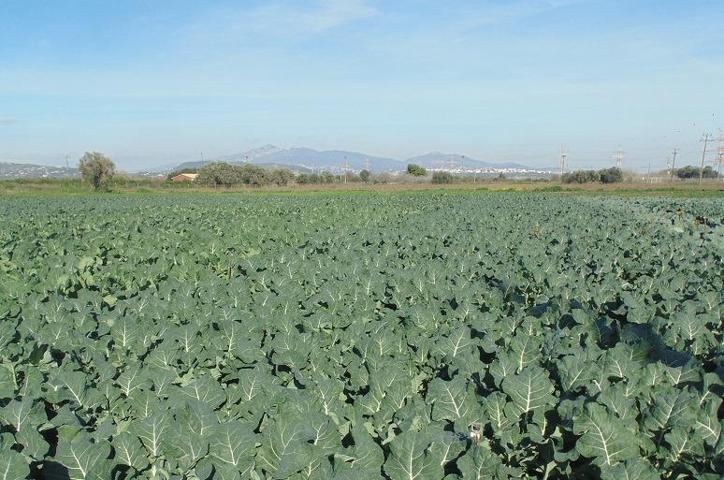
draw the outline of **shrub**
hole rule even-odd
[[[565,173],[561,178],[563,183],[593,183],[601,181],[601,177],[599,172],[592,170],[578,170],[571,172]]]
[[[587,183],[617,183],[623,181],[623,172],[617,166],[612,168],[604,169],[598,171],[592,170],[579,170],[563,174],[560,180],[564,183],[576,183],[580,184]]]
[[[268,177],[271,183],[278,186],[286,186],[294,178],[294,174],[291,170],[287,169],[277,169],[270,171]]]
[[[605,169],[599,171],[601,182],[605,184],[618,183],[623,181],[623,173],[621,169],[616,167]]]
[[[408,164],[407,169],[407,173],[413,176],[426,176],[427,172],[425,168],[419,165],[415,164]]]
[[[245,164],[237,167],[239,176],[241,183],[245,185],[258,186],[267,185],[271,183],[270,172],[259,166],[251,164]]]
[[[451,173],[442,171],[438,171],[433,173],[432,178],[432,184],[448,184],[453,183],[454,177]]]
[[[708,179],[717,178],[718,176],[717,172],[713,170],[711,166],[705,166],[702,173],[700,168],[689,165],[675,170],[674,173],[678,178],[683,179],[690,179],[694,178],[698,179],[700,176],[700,171],[702,178]]]
[[[243,183],[242,182],[239,167],[222,162],[216,162],[204,166],[198,171],[198,175],[196,182],[203,185],[218,187],[218,186],[229,187]]]

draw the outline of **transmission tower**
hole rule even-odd
[[[703,143],[703,147],[700,165],[699,179],[698,183],[701,184],[703,177],[704,164],[705,162],[708,144],[712,139],[712,135],[709,133],[705,133],[701,141]]]
[[[717,177],[721,179],[721,173],[722,163],[724,163],[724,133],[722,133],[717,140],[719,144],[718,148],[717,157]]]
[[[619,149],[616,153],[615,155],[616,165],[617,168],[621,169],[623,168],[624,152],[623,150]]]

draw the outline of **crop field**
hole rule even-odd
[[[722,317],[724,282],[724,198],[627,198],[524,193],[425,192],[307,194],[94,195],[0,198],[0,479],[362,479],[427,480],[535,478],[678,479],[720,479],[724,474],[724,355]]]

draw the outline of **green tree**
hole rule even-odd
[[[594,170],[576,170],[576,171],[564,173],[561,179],[563,183],[576,183],[580,184],[589,183],[596,183],[601,181],[601,177],[600,173]]]
[[[690,165],[689,165],[682,168],[676,169],[674,173],[678,178],[682,179],[686,179],[699,178],[701,169]],[[711,166],[705,166],[701,175],[704,178],[717,178],[717,172],[713,170]]]
[[[369,181],[371,176],[371,172],[369,170],[365,169],[364,169],[359,172],[359,176],[362,181],[366,183],[370,182]]]
[[[320,179],[320,183],[327,184],[335,183],[338,179],[331,173],[328,171],[322,171],[319,177]]]
[[[603,169],[599,171],[601,182],[605,184],[614,183],[618,183],[623,181],[623,174],[622,170],[616,167],[611,167],[613,168]]]
[[[425,168],[417,164],[408,164],[407,169],[407,173],[413,176],[426,176],[427,172]]]
[[[271,183],[278,186],[286,186],[294,178],[294,174],[291,170],[282,168],[283,169],[275,169],[269,173],[268,177]]]
[[[203,166],[198,172],[199,175],[196,180],[199,184],[216,187],[219,186],[228,187],[241,184],[242,180],[241,174],[238,167],[222,162],[216,162]]]
[[[432,176],[432,184],[448,184],[453,183],[454,179],[453,175],[451,173],[443,171],[435,171]]]
[[[84,180],[92,185],[95,190],[105,189],[109,187],[115,173],[115,165],[110,159],[101,153],[97,152],[86,152],[79,161],[78,168]]]
[[[240,166],[234,166],[237,170],[242,183],[246,185],[258,186],[267,185],[272,182],[271,181],[268,171],[262,167],[250,164],[245,164]]]

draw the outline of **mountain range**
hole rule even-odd
[[[177,165],[175,169],[192,168],[197,168],[206,164],[218,161],[237,164],[248,163],[263,165],[275,165],[308,170],[340,170],[346,168],[354,170],[369,169],[373,171],[404,171],[409,163],[414,163],[430,169],[492,169],[549,170],[535,168],[512,162],[500,163],[486,162],[458,154],[450,154],[438,152],[433,152],[405,160],[369,155],[363,153],[340,150],[326,150],[322,151],[309,148],[299,147],[285,149],[271,145],[268,145],[241,153],[222,156],[207,161],[185,162]],[[157,171],[166,171],[169,169],[160,167]]]
[[[343,150],[326,150],[322,151],[304,147],[282,148],[271,145],[267,145],[236,154],[220,156],[206,161],[183,162],[179,164],[170,163],[153,168],[135,172],[139,175],[156,177],[176,170],[198,168],[206,164],[221,161],[234,164],[252,163],[267,168],[288,168],[298,173],[308,173],[321,170],[338,172],[346,168],[356,171],[367,169],[377,172],[395,172],[404,171],[409,163],[414,163],[429,169],[476,170],[485,169],[498,170],[514,169],[532,171],[552,171],[552,168],[534,168],[512,162],[500,163],[486,162],[462,155],[434,152],[402,160]],[[0,179],[29,178],[64,178],[78,176],[77,168],[5,162],[0,162]]]

